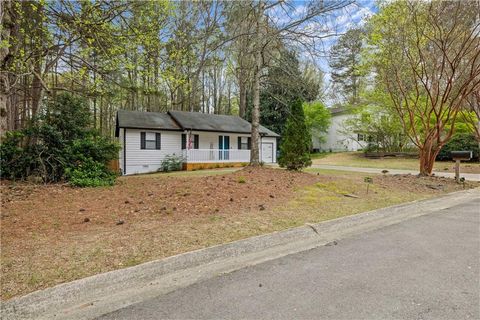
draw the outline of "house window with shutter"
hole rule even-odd
[[[200,135],[196,134],[194,136],[194,141],[193,148],[195,149],[199,149],[199,136]]]
[[[141,132],[141,149],[154,150],[160,150],[161,148],[161,137],[160,133],[150,132]]]
[[[191,135],[191,141],[187,142],[187,139],[188,135],[186,134],[182,134],[181,141],[181,148],[186,150],[188,145],[188,149],[199,149],[199,135],[197,134]]]
[[[181,137],[181,148],[182,150],[186,149],[187,143],[186,144],[186,139],[187,135],[186,134],[182,134]]]
[[[238,137],[238,149],[243,150],[250,150],[250,137]]]

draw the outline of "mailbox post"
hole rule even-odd
[[[473,156],[472,151],[451,151],[451,156],[452,158],[455,162],[455,179],[458,183],[460,179],[460,164],[461,160],[469,161]]]

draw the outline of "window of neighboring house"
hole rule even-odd
[[[189,149],[199,149],[199,136],[200,135],[196,134],[194,135],[193,136],[193,141],[191,141],[191,144]],[[187,134],[182,134],[181,141],[181,148],[183,149],[187,149],[188,144],[187,143]]]
[[[357,141],[365,141],[365,135],[363,134],[359,134],[361,133],[357,134]]]
[[[160,150],[161,148],[161,137],[160,133],[150,132],[141,132],[141,149],[154,150]]]
[[[249,137],[238,137],[238,149],[243,150],[250,150],[251,138]]]

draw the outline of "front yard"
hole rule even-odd
[[[241,170],[217,170],[121,177],[113,188],[78,189],[63,185],[43,186],[5,182],[1,186],[2,201],[1,224],[1,269],[2,275],[1,300],[7,299],[64,282],[193,250],[301,225],[335,218],[413,200],[431,197],[464,188],[451,180],[442,178],[419,178],[408,175],[376,175],[366,194],[365,174],[336,172],[311,169],[303,173],[294,173],[279,169],[265,168],[253,169],[248,167]],[[465,187],[473,187],[479,184],[469,183]]]
[[[333,165],[342,166],[360,167],[386,169],[395,169],[418,170],[419,164],[419,159],[403,158],[388,158],[390,157],[376,159],[364,157],[363,152],[343,152],[339,153],[329,153],[313,154],[313,164]],[[437,161],[434,167],[434,171],[443,172],[454,172],[454,167],[455,163],[452,161]],[[461,172],[466,173],[480,173],[480,162],[471,162],[463,163],[462,161],[461,168]]]

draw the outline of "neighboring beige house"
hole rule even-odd
[[[331,114],[331,124],[323,142],[317,139],[317,141],[313,141],[313,148],[319,151],[331,151],[335,152],[342,151],[357,151],[366,147],[367,143],[364,136],[361,134],[353,133],[349,134],[345,134],[343,125],[344,121],[353,117],[353,115],[345,108],[330,108]]]
[[[123,175],[158,171],[164,158],[169,155],[183,156],[185,170],[249,163],[250,159],[251,133],[251,123],[237,116],[218,115],[195,112],[170,111],[166,113],[130,111],[119,110],[116,119],[116,135],[121,146],[119,157],[119,165]],[[266,163],[276,163],[277,139],[279,135],[260,125],[260,160]]]

